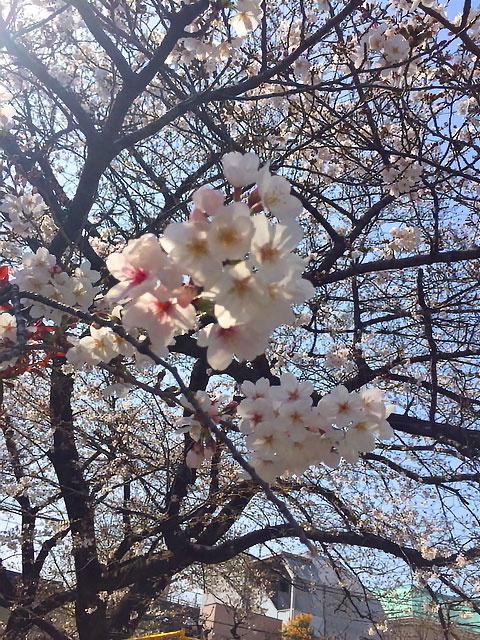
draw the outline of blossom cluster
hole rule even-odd
[[[359,38],[357,46],[354,50],[355,62],[359,65],[363,63],[363,58],[366,50],[374,52],[383,52],[384,59],[381,64],[382,67],[386,62],[389,65],[397,63],[406,59],[410,51],[410,46],[407,40],[399,33],[393,33],[389,31],[387,25],[380,25],[375,28],[372,28],[367,31]]]
[[[51,241],[56,231],[56,228],[51,217],[47,212],[47,208],[41,196],[35,193],[31,193],[18,196],[11,194],[6,194],[0,207],[0,211],[7,214],[10,227],[16,235],[26,238],[35,235],[40,236],[47,242]]]
[[[241,388],[245,398],[240,404],[231,403],[221,409],[219,399],[212,399],[206,391],[199,391],[194,395],[199,408],[217,425],[225,414],[234,413],[240,418],[239,429],[246,437],[246,445],[253,453],[250,463],[261,478],[270,483],[285,473],[301,474],[311,466],[322,462],[332,467],[337,465],[342,457],[349,462],[356,462],[360,454],[375,449],[375,437],[387,439],[393,436],[393,432],[387,420],[390,410],[384,403],[382,391],[375,389],[365,389],[359,392],[350,392],[343,386],[339,386],[322,398],[317,405],[313,406],[313,386],[308,382],[299,382],[291,372],[285,372],[280,379],[280,384],[271,386],[267,379],[262,378],[255,383],[245,381]],[[187,455],[186,462],[190,468],[199,468],[205,460],[212,457],[216,446],[208,427],[204,426],[190,403],[184,399],[181,403],[193,413],[177,420],[177,433],[188,433],[194,442]]]
[[[11,93],[0,87],[0,128],[5,128],[9,127],[12,122],[13,115],[15,114],[15,110],[9,102],[13,97]]]
[[[391,250],[400,252],[404,251],[408,252],[413,251],[418,248],[421,240],[418,228],[414,226],[408,226],[399,228],[395,227],[389,229],[393,239],[387,247]]]
[[[184,417],[177,419],[177,433],[188,433],[194,442],[192,446],[187,453],[186,460],[186,464],[191,468],[199,468],[205,460],[210,460],[216,450],[216,444],[209,430],[203,426],[197,417],[194,407],[189,403],[187,399],[183,398],[182,405],[191,411],[193,415]],[[222,412],[220,405],[220,398],[212,399],[208,393],[204,391],[198,391],[195,395],[195,399],[201,410],[217,425],[221,419],[221,413],[228,411],[226,406]],[[236,405],[237,404],[232,402],[229,406]]]
[[[108,301],[123,304],[122,322],[127,330],[143,329],[147,331],[154,352],[165,357],[174,337],[195,329],[197,325],[197,309],[208,311],[207,319],[214,319],[199,331],[197,344],[207,348],[207,360],[215,370],[223,370],[231,363],[233,355],[250,361],[267,348],[270,333],[279,325],[295,321],[291,305],[302,303],[314,294],[313,286],[301,277],[306,262],[293,252],[302,239],[302,231],[294,217],[302,211],[301,201],[290,194],[290,185],[284,177],[271,175],[268,166],[260,169],[257,155],[233,152],[222,158],[225,176],[235,190],[236,201],[226,206],[222,192],[203,187],[193,194],[194,208],[188,221],[169,224],[160,239],[149,233],[129,242],[124,250],[110,255],[105,264],[119,282],[106,295]],[[257,189],[250,195],[249,204],[240,201],[241,190],[257,182]],[[263,209],[286,223],[274,225],[264,214],[254,213]]]
[[[57,265],[55,256],[49,253],[46,248],[41,247],[34,253],[23,255],[22,268],[17,271],[14,281],[21,290],[42,295],[54,301],[83,310],[88,310],[93,303],[95,296],[100,289],[93,284],[101,278],[98,272],[91,270],[90,263],[86,260],[74,270],[74,274],[70,275],[65,272]],[[36,302],[30,307],[30,317],[35,318],[45,318],[60,326],[65,313],[42,303]]]
[[[256,30],[263,17],[260,0],[238,0],[236,12],[230,19],[230,25],[238,37],[217,40],[211,37],[201,39],[197,34],[193,37],[188,36],[179,40],[177,45],[167,58],[167,64],[180,64],[189,65],[195,60],[201,62],[207,72],[213,72],[218,64],[223,63],[230,59],[238,58],[243,38],[248,36]],[[187,33],[193,29],[187,28]]]
[[[67,351],[67,362],[75,367],[79,368],[85,364],[92,366],[102,362],[107,363],[118,356],[121,355],[128,357],[132,357],[135,352],[134,347],[111,329],[107,327],[98,328],[91,326],[89,327],[90,335],[85,336],[75,342],[70,336],[70,342],[74,341],[74,346]]]
[[[385,59],[385,63],[389,65],[395,64],[406,59],[410,51],[410,46],[407,40],[399,33],[391,34],[388,33],[386,25],[382,26],[368,32],[368,45],[371,50],[376,51],[383,51],[383,55]]]
[[[390,193],[395,196],[406,193],[418,185],[423,171],[421,165],[400,158],[396,163],[382,170],[381,174],[384,182],[390,186]]]
[[[218,64],[238,55],[239,48],[242,42],[242,38],[232,38],[230,42],[225,40],[218,41],[206,40],[205,41],[197,37],[186,37],[179,41],[179,46],[169,55],[169,62],[174,64],[182,63],[188,65],[194,60],[198,60],[204,64],[206,68],[214,67]]]
[[[74,269],[73,275],[66,274],[57,264],[55,256],[51,255],[46,248],[38,248],[36,253],[25,254],[22,259],[22,268],[18,269],[12,282],[17,285],[21,291],[39,294],[67,306],[79,308],[85,311],[90,308],[99,289],[93,284],[101,278],[98,273],[91,270],[89,261],[83,261],[80,266]],[[54,329],[45,325],[43,320],[50,321],[59,327],[68,316],[64,312],[45,304],[24,298],[21,302],[29,308],[29,317],[38,321],[26,330],[27,342],[40,340]],[[0,347],[4,350],[14,346],[17,339],[17,318],[9,312],[10,308],[6,307],[1,310],[0,317]],[[11,358],[0,363],[0,370],[14,366],[17,361],[24,356],[20,355]]]
[[[380,75],[386,82],[398,86],[404,83],[406,77],[412,77],[418,70],[416,62],[411,59],[411,44],[402,34],[393,29],[389,29],[385,24],[367,30],[358,40],[352,51],[352,60],[356,67],[367,68],[371,66],[370,56],[374,56],[376,61],[374,67],[380,69]]]
[[[241,386],[246,398],[238,405],[237,412],[241,419],[239,428],[247,437],[247,446],[254,452],[250,462],[260,476],[268,482],[285,473],[301,474],[310,466],[322,462],[330,466],[336,466],[341,457],[352,463],[356,461],[361,453],[373,450],[375,446],[375,437],[390,438],[393,432],[387,420],[389,410],[384,403],[382,391],[375,389],[366,389],[359,392],[350,392],[343,386],[339,386],[324,396],[315,407],[312,398],[313,386],[308,382],[299,382],[293,374],[287,372],[282,375],[278,386],[272,386],[264,377],[254,384],[248,381]]]
[[[333,370],[337,370],[342,369],[347,373],[353,371],[354,365],[351,359],[351,354],[347,348],[336,345],[332,346],[326,355],[325,364],[326,368]]]

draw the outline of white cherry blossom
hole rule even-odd
[[[280,378],[280,385],[278,386],[271,387],[269,396],[275,400],[282,403],[286,402],[293,403],[300,401],[305,402],[310,407],[312,403],[311,395],[313,391],[313,387],[311,383],[306,381],[300,382],[291,372],[284,372]]]
[[[211,251],[208,240],[208,233],[209,227],[208,223],[185,222],[187,223],[174,223],[167,226],[164,236],[159,240],[162,246],[177,267],[190,275],[198,285],[204,285],[217,279],[222,272],[222,260]]]
[[[258,183],[258,189],[264,208],[283,222],[287,224],[295,219],[303,210],[303,206],[298,198],[291,195],[291,187],[289,182],[283,177],[270,174],[268,167],[264,167],[260,172]]]
[[[340,385],[327,395],[322,398],[318,406],[323,413],[326,420],[330,420],[335,423],[337,427],[345,427],[349,424],[362,418],[363,405],[360,397],[354,393],[349,393],[347,389],[342,385]]]
[[[195,191],[192,196],[192,200],[198,209],[210,216],[215,216],[216,213],[223,208],[224,202],[224,195],[219,191],[205,186]]]
[[[36,279],[41,279],[47,282],[51,275],[52,271],[56,264],[56,260],[55,256],[51,255],[46,248],[41,247],[33,254],[26,254],[23,259],[23,266],[34,274]]]
[[[0,342],[5,341],[15,342],[17,333],[17,322],[15,316],[7,312],[2,312],[4,313],[0,313]]]
[[[261,269],[263,276],[267,275],[273,279],[286,271],[292,272],[296,267],[301,274],[305,266],[305,261],[291,252],[298,246],[302,239],[303,235],[301,228],[295,225],[287,226],[279,224],[273,224],[263,215],[256,215],[252,220],[255,231],[251,243],[251,262]]]
[[[102,327],[97,329],[91,325],[90,330],[90,335],[81,339],[78,344],[85,353],[88,364],[96,364],[100,362],[108,362],[118,355],[118,351],[116,347],[116,343],[113,332],[110,328]]]
[[[225,370],[231,362],[234,354],[240,359],[251,360],[262,353],[265,348],[268,341],[268,336],[258,330],[250,324],[242,323],[224,327],[212,323],[200,331],[197,340],[198,346],[207,347],[207,359],[210,365],[215,369],[219,371]]]
[[[256,154],[250,153],[231,152],[223,156],[222,161],[223,171],[226,178],[231,185],[238,188],[248,186],[256,182],[258,178],[259,159]]]
[[[237,36],[242,37],[246,36],[257,28],[263,15],[263,12],[260,7],[260,2],[257,0],[238,0],[237,5],[237,15],[230,19],[230,23],[236,32]]]
[[[218,211],[208,230],[208,244],[210,252],[223,260],[242,260],[250,248],[254,228],[252,221],[249,216],[250,211],[247,205],[240,203],[235,203]]]
[[[270,389],[270,385],[269,381],[265,378],[260,378],[254,383],[248,380],[243,383],[241,387],[242,392],[247,398],[251,398],[253,400],[260,398],[264,398],[268,393]]]
[[[240,262],[234,266],[226,269],[217,281],[204,295],[209,298],[214,298],[216,302],[215,307],[215,315],[220,325],[224,327],[228,327],[235,323],[246,322],[261,313],[267,294],[266,287],[258,275],[250,270],[245,262]]]

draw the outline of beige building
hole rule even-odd
[[[278,640],[281,631],[282,621],[278,619],[252,612],[247,615],[239,616],[234,608],[223,604],[213,602],[202,607],[202,624],[205,636],[209,640],[224,640],[227,638],[231,640],[234,638],[238,640]]]

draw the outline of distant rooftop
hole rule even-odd
[[[476,613],[474,609],[458,598],[436,593],[434,598],[424,589],[408,586],[402,586],[393,589],[379,590],[375,592],[384,610],[387,619],[414,618],[439,623],[439,610],[442,613],[446,622],[454,623],[465,632],[480,635],[480,614]],[[480,609],[480,598],[476,603]]]
[[[295,554],[286,552],[260,558],[261,564],[283,565],[289,574],[294,584],[297,579],[313,586],[326,586],[337,589],[347,588],[350,592],[364,596],[366,592],[357,578],[343,567],[333,568],[328,558],[324,557],[320,555],[314,556],[308,553],[302,554]]]

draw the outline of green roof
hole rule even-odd
[[[480,614],[459,598],[436,593],[434,598],[424,589],[408,586],[402,586],[392,589],[374,591],[384,610],[386,619],[414,618],[420,620],[429,620],[439,623],[438,613],[434,606],[438,605],[446,621],[457,625],[466,632],[480,634]],[[480,608],[480,600],[476,603]]]

